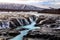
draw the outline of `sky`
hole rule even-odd
[[[0,3],[3,3],[1,2],[6,3],[12,3],[23,4],[27,4],[36,6],[40,7],[49,8],[49,7],[56,8],[60,8],[60,0],[0,0]]]

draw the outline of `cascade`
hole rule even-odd
[[[22,19],[18,19],[20,23],[21,26],[23,26],[23,22]]]
[[[20,21],[19,22],[19,18],[16,18],[17,22],[18,21],[20,27],[22,25]]]
[[[20,25],[16,18],[14,18],[9,21],[12,21],[16,26],[20,26]]]
[[[29,24],[29,22],[25,17],[25,20],[26,24]]]

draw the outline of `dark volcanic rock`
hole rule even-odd
[[[50,24],[55,23],[55,20],[49,19],[44,21],[40,24]]]
[[[14,28],[16,28],[16,25],[15,25],[10,22],[10,23],[9,27],[13,29]]]
[[[36,23],[39,23],[40,21],[45,19],[45,16],[44,15],[40,15],[36,21]]]
[[[28,28],[21,28],[17,31],[19,31],[30,30]]]
[[[37,19],[35,27],[36,26],[40,26],[46,24],[51,24],[56,23],[56,18],[52,17],[48,17],[47,15],[47,17],[43,16],[41,18],[41,16]],[[52,20],[52,18],[53,18],[53,19]]]
[[[34,35],[30,35],[24,36],[24,40],[30,40],[28,39],[37,40],[42,40],[40,39],[45,40],[56,40],[54,39],[59,40],[60,40],[60,37],[56,37],[55,35],[43,34],[40,35],[38,34]]]
[[[38,16],[32,15],[30,16],[33,21],[35,21],[37,17]]]
[[[17,26],[21,26],[17,20],[18,19],[14,19],[14,18],[9,21],[11,21]]]
[[[60,40],[60,37],[55,36],[54,34],[52,35],[47,33],[47,34],[38,31],[36,32],[36,31],[29,31],[29,33],[28,34],[24,36],[23,40],[29,40],[29,39],[32,39],[32,40],[41,40],[42,39],[42,40],[55,40],[56,39],[56,40]],[[34,33],[35,32],[35,33]],[[38,32],[38,33],[37,32]],[[32,35],[33,34],[33,35]]]
[[[27,18],[26,18],[29,23],[30,25],[31,23],[31,22],[28,16]]]
[[[9,36],[13,36],[14,37],[20,34],[21,33],[8,33]]]

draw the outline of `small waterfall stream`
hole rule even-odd
[[[32,20],[32,18],[29,18],[31,22],[31,24],[29,25],[23,26],[19,26],[21,27],[16,28],[17,30],[21,28],[28,28],[30,30],[19,31],[22,33],[20,34],[15,37],[9,40],[23,40],[23,36],[26,35],[27,35],[28,32],[33,29],[34,29],[38,28],[33,25],[35,25],[35,21]],[[27,22],[29,21],[24,20]]]

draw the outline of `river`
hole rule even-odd
[[[15,29],[19,30],[17,29],[22,28],[28,28],[29,30],[20,31],[21,34],[20,34],[15,37],[9,40],[23,40],[23,36],[28,34],[29,31],[33,29],[40,28],[38,27],[33,26],[35,25],[35,22],[33,20],[32,23],[30,25],[22,26],[21,26]]]

